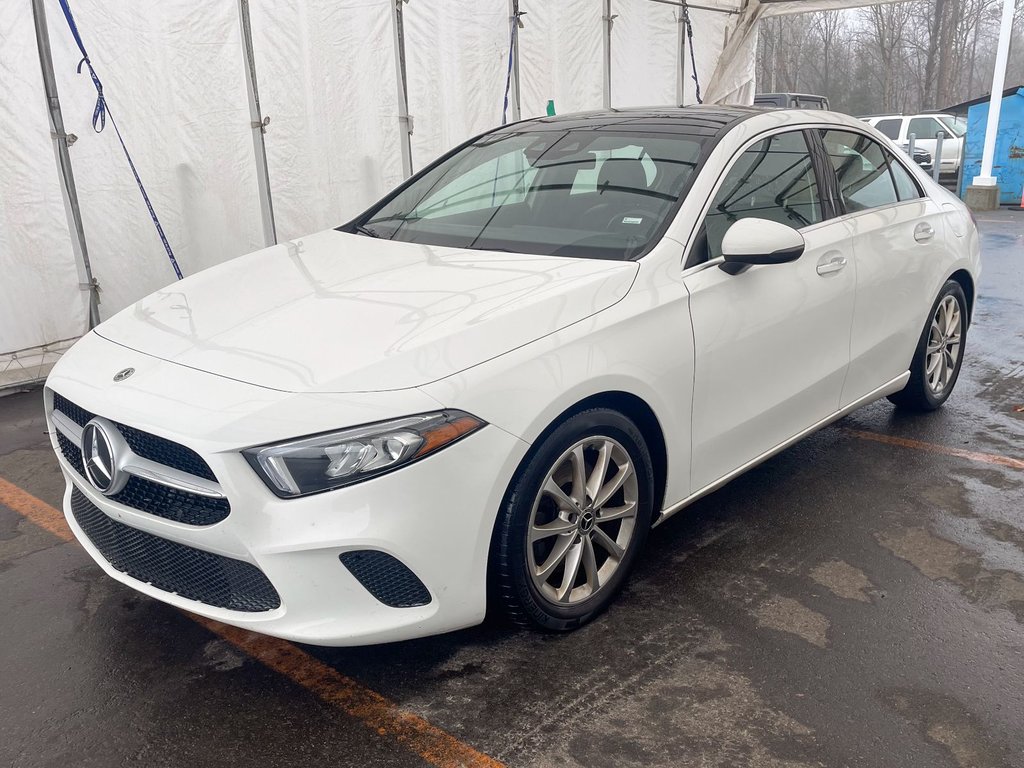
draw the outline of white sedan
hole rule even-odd
[[[328,645],[379,643],[452,630],[481,622],[490,603],[517,622],[559,631],[578,627],[607,606],[628,576],[651,528],[742,472],[845,413],[885,396],[900,407],[931,411],[951,395],[961,366],[979,268],[979,238],[969,211],[864,122],[832,113],[707,106],[591,113],[527,120],[478,136],[434,163],[349,224],[237,258],[151,295],[89,332],[55,367],[44,391],[53,440],[67,482],[66,517],[83,546],[110,576],[154,598],[227,623],[299,641]]]

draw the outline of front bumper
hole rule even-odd
[[[167,363],[89,335],[56,366],[46,386],[49,417],[55,391],[90,412],[192,448],[206,461],[230,502],[231,512],[214,525],[188,525],[122,504],[98,492],[53,442],[68,485],[64,501],[69,524],[84,547],[110,576],[150,596],[195,613],[261,633],[320,645],[353,645],[395,641],[453,630],[480,622],[485,614],[487,557],[494,520],[508,483],[528,445],[492,425],[429,457],[395,472],[348,487],[298,499],[281,499],[272,494],[238,451],[251,445],[439,407],[419,391],[352,396],[308,396],[273,392]],[[75,489],[80,512],[84,500],[116,523],[180,545],[257,567],[281,598],[270,610],[242,611],[215,606],[168,591],[127,574],[117,557],[107,560],[71,511]],[[427,604],[399,608],[384,604],[340,561],[343,554],[365,550],[386,553],[410,570],[430,594]],[[115,385],[105,373],[131,366],[138,372],[130,379]]]

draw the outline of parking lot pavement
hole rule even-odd
[[[561,637],[509,630],[495,623],[438,638],[359,649],[302,648],[218,628],[134,593],[103,576],[76,543],[66,541],[51,507],[59,505],[62,484],[44,433],[39,390],[0,399],[0,764],[16,766],[416,766],[826,766],[1007,768],[1024,765],[1024,365],[1024,214],[1004,211],[980,215],[984,241],[984,272],[959,387],[945,408],[932,415],[901,415],[883,400],[829,427],[709,496],[658,529],[631,584],[608,613],[578,632]]]

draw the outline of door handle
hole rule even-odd
[[[819,275],[825,275],[838,272],[845,268],[848,262],[847,258],[840,256],[836,256],[827,262],[823,261],[818,263],[816,270]]]
[[[935,232],[932,226],[926,222],[921,222],[914,228],[914,239],[919,243],[924,243],[929,241],[934,237]]]

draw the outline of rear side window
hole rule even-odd
[[[934,139],[939,131],[943,131],[949,137],[949,129],[943,127],[936,119],[930,117],[911,118],[908,128],[908,134],[914,134],[916,139]]]
[[[877,122],[874,127],[884,135],[891,139],[896,140],[899,136],[902,119],[884,119]]]
[[[902,201],[918,199],[923,196],[921,190],[906,169],[890,154],[886,152],[886,155],[895,184],[899,200]]]
[[[861,134],[835,130],[821,130],[826,151],[838,178],[839,189],[847,211],[851,213],[891,204],[899,200],[892,177],[889,171],[885,150],[875,141]]]
[[[823,216],[813,164],[802,132],[790,132],[772,136],[756,143],[742,153],[728,172],[713,201],[705,221],[709,259],[720,256],[722,239],[729,226],[740,219],[754,217],[772,220],[797,229],[823,221]]]

